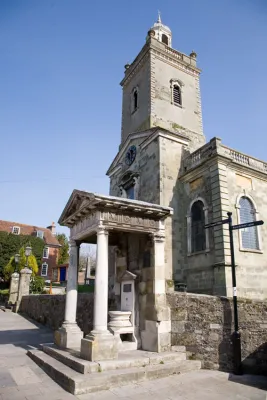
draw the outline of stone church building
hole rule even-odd
[[[200,87],[200,71],[197,66],[197,56],[194,51],[188,56],[172,48],[172,31],[158,20],[149,32],[146,43],[131,65],[125,65],[125,75],[121,83],[123,91],[121,141],[120,149],[107,173],[110,178],[110,195],[126,197],[171,207],[174,215],[166,221],[165,244],[165,278],[167,282],[185,283],[189,292],[232,296],[232,284],[230,260],[228,226],[204,230],[204,224],[226,218],[228,210],[233,213],[233,222],[237,224],[260,219],[264,220],[267,215],[267,198],[264,194],[267,189],[267,164],[223,145],[220,139],[215,137],[207,143],[203,132]],[[238,291],[239,296],[253,298],[267,298],[267,290],[266,227],[262,226],[236,232],[234,237],[236,254]]]
[[[200,86],[200,70],[197,65],[197,55],[194,51],[187,55],[172,48],[172,34],[170,29],[162,23],[160,18],[149,31],[144,46],[131,64],[125,65],[124,77],[121,82],[123,92],[121,138],[118,151],[107,172],[110,179],[110,196],[105,196],[74,190],[58,222],[71,228],[71,249],[79,247],[82,242],[97,243],[97,254],[94,332],[107,330],[106,284],[109,284],[109,298],[114,300],[113,307],[120,307],[121,280],[126,272],[135,279],[135,318],[137,329],[135,333],[143,349],[158,351],[169,347],[170,319],[169,309],[166,303],[166,293],[186,286],[188,292],[216,295],[232,296],[232,283],[229,236],[227,224],[204,230],[205,224],[227,218],[227,212],[233,212],[233,224],[243,223],[261,219],[265,221],[267,214],[267,163],[223,145],[221,139],[215,137],[207,143],[203,131]],[[233,232],[236,256],[237,292],[239,297],[266,299],[267,295],[267,229],[265,225]],[[70,274],[67,321],[75,319],[75,295],[70,291],[72,283]],[[70,258],[70,265],[76,264],[75,251]],[[82,343],[81,351],[84,357],[86,350]],[[151,332],[155,332],[155,340],[151,339]],[[75,288],[75,273],[72,280]],[[69,304],[74,304],[72,311]]]

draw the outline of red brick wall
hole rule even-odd
[[[56,267],[57,265],[57,260],[58,256],[59,248],[57,248],[49,247],[49,257],[47,258],[43,258],[42,260],[42,264],[45,263],[49,264],[48,265],[48,269],[47,276],[43,276],[44,279],[47,280],[51,280],[52,278],[52,268]],[[41,276],[41,269],[42,267],[40,266],[38,274],[39,275]]]

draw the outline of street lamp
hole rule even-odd
[[[31,246],[26,246],[25,250],[26,262],[26,266],[24,267],[28,268],[28,258],[31,254],[32,253],[32,249]]]
[[[20,260],[20,254],[15,254],[15,258],[14,256],[15,260],[15,271],[13,272],[17,272],[18,268],[18,264]]]

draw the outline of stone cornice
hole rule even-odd
[[[121,86],[123,86],[135,75],[142,65],[147,57],[148,57],[149,53],[161,58],[165,61],[168,61],[175,65],[182,70],[194,76],[198,77],[201,71],[201,70],[194,65],[195,60],[185,54],[173,49],[151,37],[143,47],[137,56],[129,67],[125,72],[125,76],[120,83]]]
[[[58,221],[60,225],[72,227],[78,222],[95,215],[95,219],[97,219],[96,213],[119,213],[122,215],[151,218],[155,220],[160,220],[165,218],[173,213],[173,209],[169,207],[165,207],[155,204],[111,196],[101,195],[78,190],[74,190]]]
[[[165,130],[161,128],[158,128],[158,130],[154,132],[151,136],[148,137],[141,143],[140,148],[143,149],[149,145],[152,141],[159,137],[165,138],[166,139],[171,140],[175,142],[180,143],[184,145],[188,145],[190,141],[190,139],[186,136],[180,133],[175,133]]]
[[[111,176],[115,173],[115,168],[116,170],[121,168],[122,167],[117,164],[119,163],[121,158],[124,154],[126,150],[129,146],[131,141],[135,139],[145,138],[149,136],[150,136],[153,131],[153,127],[151,130],[147,130],[147,131],[133,133],[129,134],[126,140],[113,160],[107,172],[106,171],[106,175]]]
[[[219,162],[224,163],[227,167],[237,171],[247,173],[251,176],[257,177],[261,179],[267,180],[267,163],[255,158],[237,151],[226,146],[221,144],[221,139],[213,138],[208,143],[197,150],[188,156],[183,162],[184,168],[183,177],[187,176],[193,171],[201,166],[205,168],[205,164],[216,157]]]
[[[126,150],[132,141],[135,139],[145,138],[140,145],[140,149],[144,149],[147,146],[154,140],[158,137],[162,137],[176,142],[185,145],[189,144],[190,140],[185,134],[181,133],[174,133],[159,127],[155,127],[143,132],[135,133],[130,134],[120,150],[114,159],[106,174],[110,177],[115,173],[122,168],[120,161],[124,155]]]

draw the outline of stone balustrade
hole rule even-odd
[[[217,155],[222,156],[229,159],[233,162],[258,171],[265,173],[267,173],[267,163],[253,157],[244,154],[221,144],[221,140],[217,138],[213,138],[212,140],[205,145],[188,156],[184,161],[184,168],[185,172],[195,168],[199,165],[206,161],[210,158]]]

